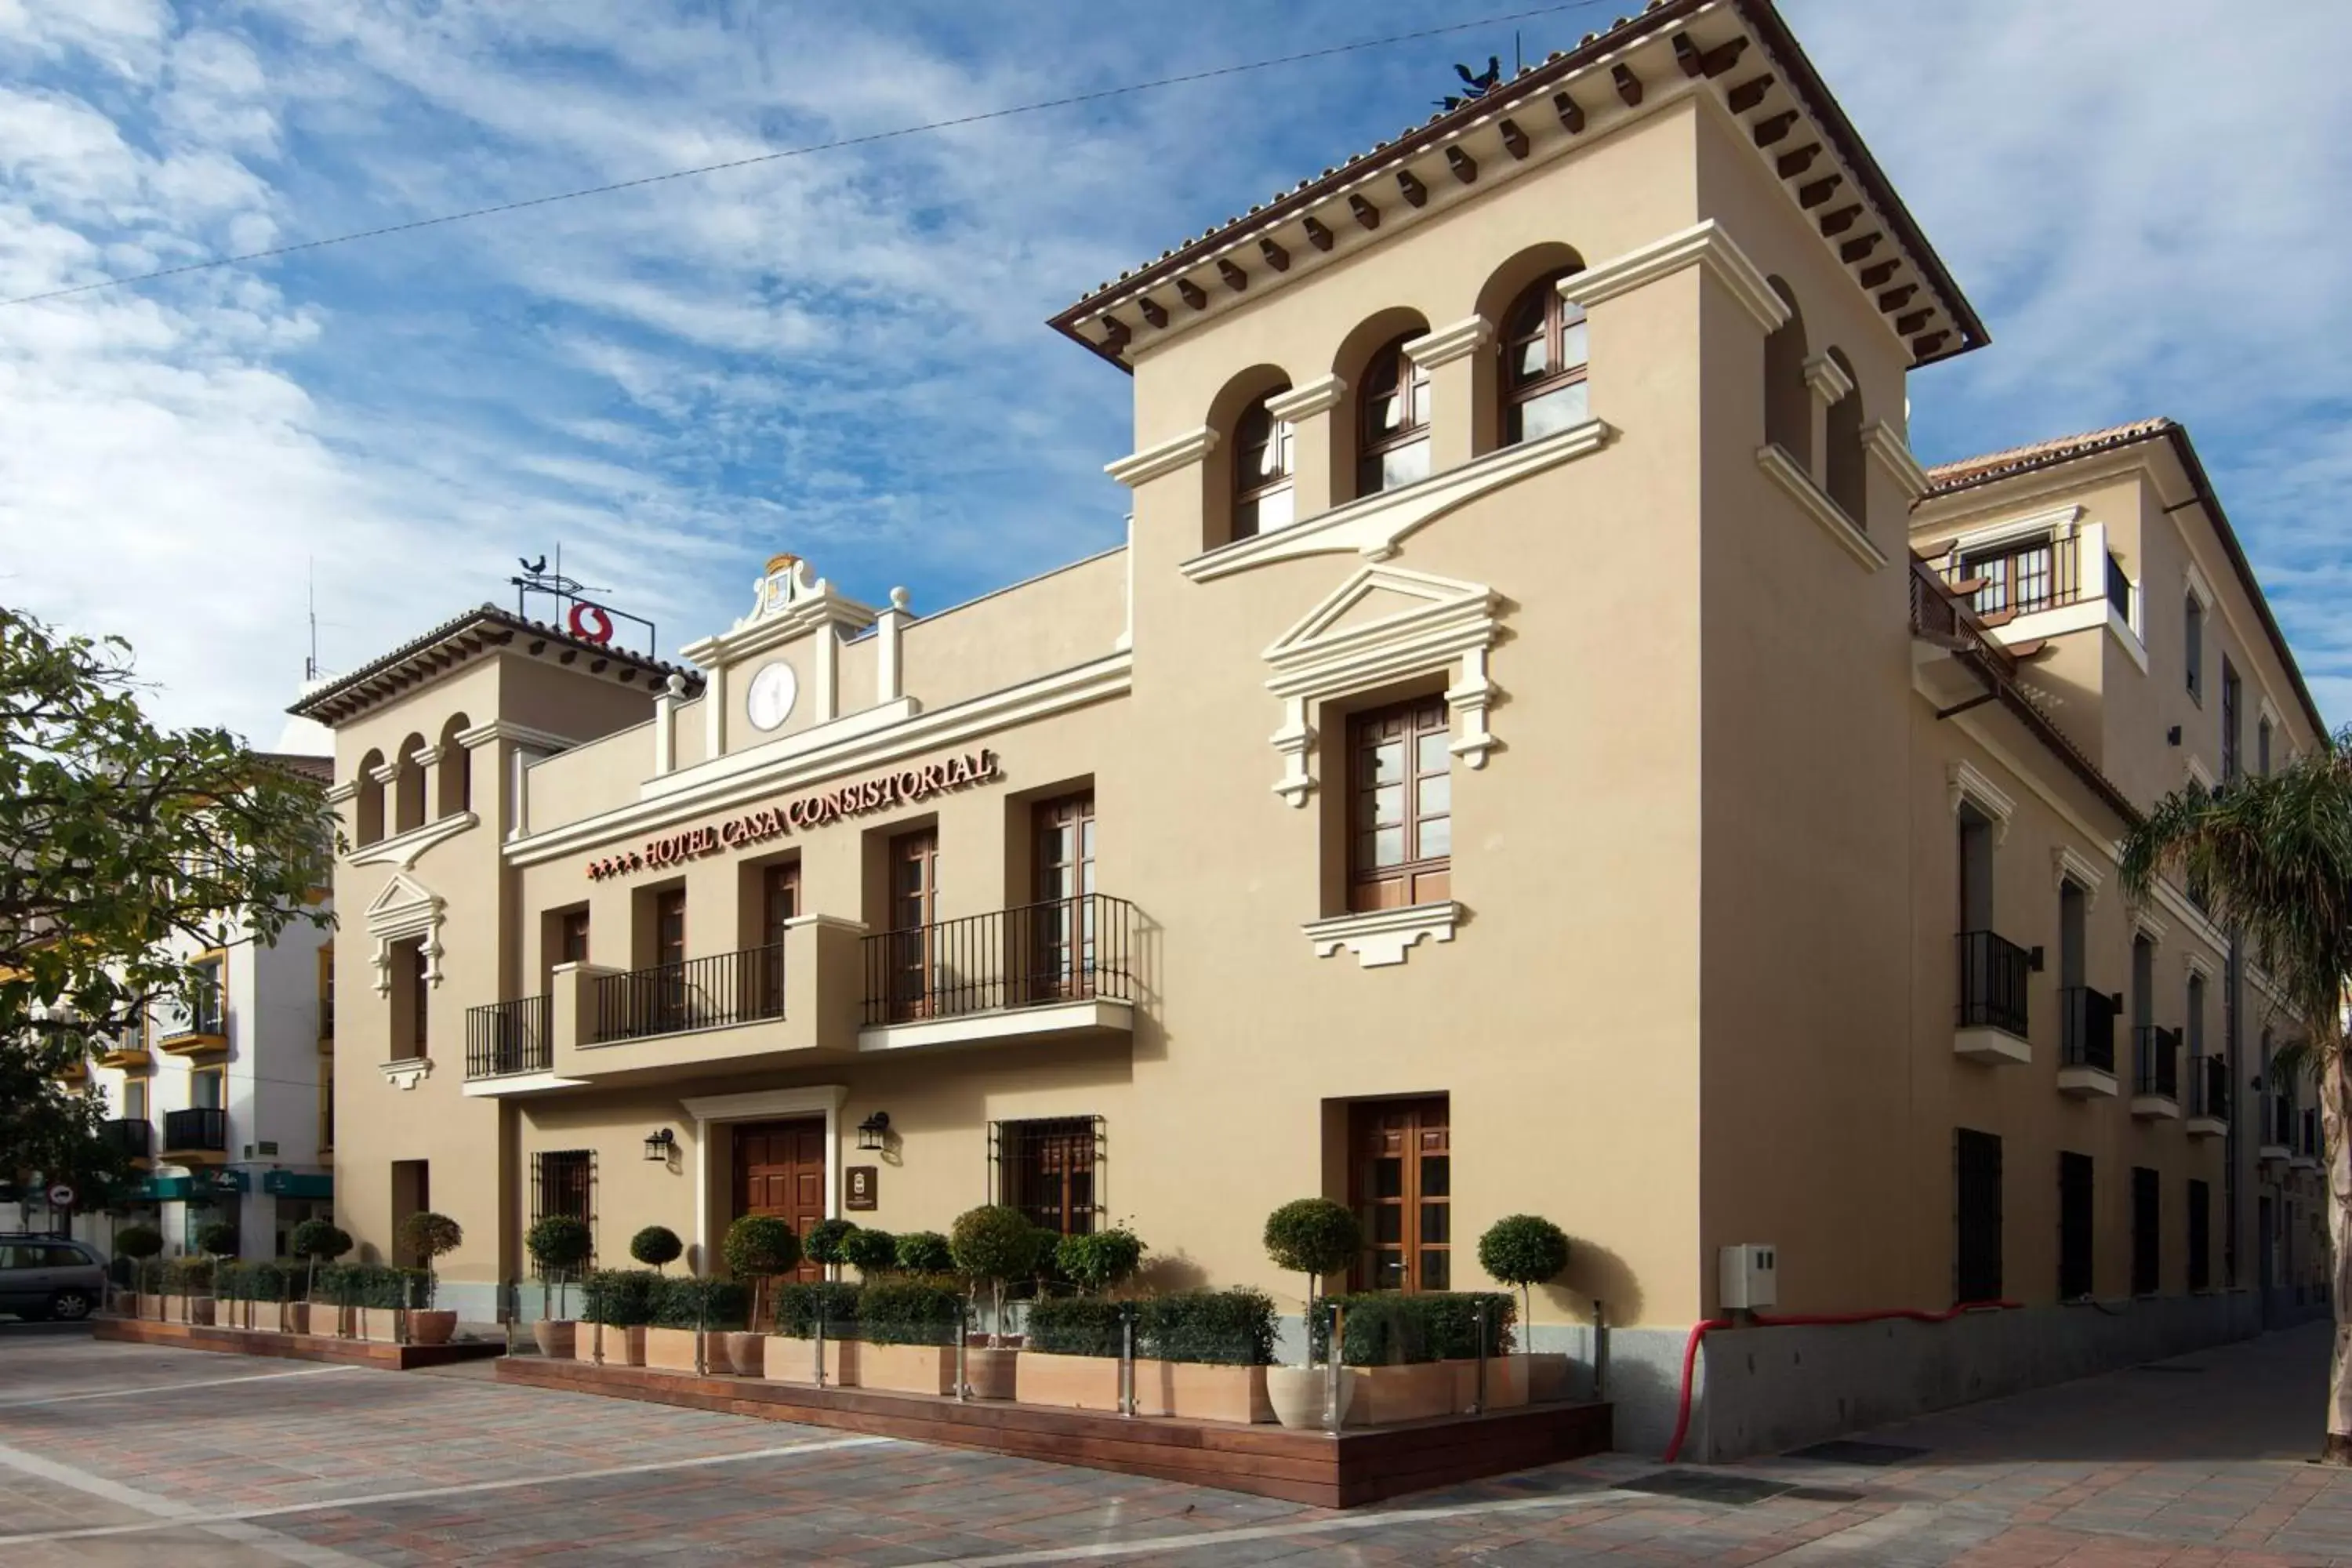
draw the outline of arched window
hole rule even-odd
[[[1767,281],[1790,310],[1787,321],[1768,337],[1765,354],[1765,427],[1767,443],[1781,447],[1799,468],[1810,474],[1811,468],[1811,394],[1804,371],[1810,351],[1803,321],[1791,289],[1775,276]]]
[[[1521,291],[1504,318],[1500,355],[1504,445],[1537,439],[1584,421],[1588,416],[1586,316],[1580,305],[1562,298],[1557,286],[1572,269],[1546,275]]]
[[[1277,531],[1294,521],[1292,430],[1288,423],[1275,416],[1267,404],[1279,391],[1258,397],[1244,409],[1235,425],[1233,463],[1233,538],[1237,541]]]
[[[357,788],[354,804],[353,842],[358,846],[372,845],[384,837],[385,817],[384,785],[374,776],[385,764],[381,750],[371,749],[362,759],[356,781]]]
[[[1357,496],[1369,496],[1426,478],[1430,470],[1429,389],[1427,374],[1404,353],[1404,345],[1419,333],[1409,332],[1394,338],[1371,355],[1362,377],[1359,397]]]
[[[467,715],[460,713],[452,716],[442,728],[438,742],[438,758],[436,768],[436,816],[449,816],[470,811],[470,751],[458,740],[461,733],[471,727]]]
[[[1853,385],[1826,411],[1824,489],[1850,520],[1867,528],[1867,476],[1863,439],[1864,406],[1857,378],[1848,358],[1832,346],[1827,356]]]
[[[396,834],[422,826],[425,820],[425,769],[417,754],[425,748],[422,736],[411,733],[401,744],[394,784],[393,831]]]

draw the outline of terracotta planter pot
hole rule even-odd
[[[576,1327],[572,1353],[578,1363],[595,1363],[599,1353],[599,1337],[601,1332],[602,1365],[640,1367],[646,1364],[646,1328],[642,1325],[603,1325],[583,1322]]]
[[[542,1319],[532,1323],[532,1336],[541,1356],[558,1359],[568,1359],[573,1356],[577,1324],[571,1321],[551,1321]]]
[[[1265,1386],[1269,1404],[1276,1419],[1287,1429],[1324,1430],[1328,1373],[1326,1367],[1298,1367],[1278,1366],[1265,1369]],[[1360,1385],[1343,1373],[1337,1387],[1341,1424],[1347,1423]]]
[[[1016,1357],[1013,1398],[1022,1403],[1070,1408],[1117,1412],[1119,1364],[1117,1358],[1025,1352]]]
[[[772,1336],[757,1331],[726,1331],[713,1336],[723,1343],[729,1366],[735,1375],[757,1378],[765,1378],[765,1348]]]
[[[650,1369],[693,1374],[697,1372],[696,1356],[697,1330],[649,1327],[645,1331],[645,1365]],[[726,1331],[709,1331],[698,1334],[702,1343],[702,1371],[705,1375],[729,1375],[734,1367],[729,1356]]]
[[[306,1335],[312,1333],[311,1322],[313,1309],[310,1303],[305,1302],[288,1302],[284,1308],[285,1332]],[[326,1310],[320,1309],[320,1317],[325,1317]]]
[[[1266,1367],[1171,1362],[1140,1358],[1135,1363],[1135,1385],[1138,1415],[1164,1415],[1185,1418],[1244,1423],[1271,1422],[1276,1418],[1268,1394]]]
[[[761,1376],[768,1380],[809,1384],[816,1384],[815,1340],[770,1334],[763,1351]],[[828,1387],[859,1386],[862,1343],[827,1337],[824,1343],[824,1383]]]
[[[162,1298],[165,1321],[202,1325],[212,1325],[216,1321],[215,1300],[208,1298],[167,1295]]]
[[[1517,1358],[1526,1363],[1525,1376],[1528,1401],[1536,1403],[1564,1402],[1573,1396],[1569,1356],[1563,1352],[1533,1352]]]
[[[411,1342],[422,1345],[441,1345],[448,1343],[454,1336],[457,1317],[455,1310],[415,1310],[408,1313],[408,1329]]]
[[[1013,1400],[1016,1396],[1018,1365],[1028,1352],[1013,1346],[992,1346],[966,1348],[964,1373],[973,1398],[990,1400]]]
[[[942,1395],[954,1393],[955,1352],[952,1346],[866,1344],[861,1347],[858,1361],[858,1386],[868,1389]]]

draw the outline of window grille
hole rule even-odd
[[[1020,1210],[1035,1224],[1061,1235],[1090,1234],[1097,1229],[1104,1211],[1102,1169],[1106,1149],[1104,1119],[1097,1115],[993,1122],[990,1130],[992,1200]]]

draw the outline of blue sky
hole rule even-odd
[[[788,547],[869,599],[901,583],[929,610],[1117,542],[1125,496],[1099,469],[1129,448],[1126,380],[1041,324],[1095,283],[1423,116],[1457,61],[1513,50],[1507,25],[0,312],[0,598],[80,629],[129,635],[169,719],[228,723],[269,744],[300,675],[313,560],[325,665],[347,669],[503,586],[517,554],[562,548],[567,567],[661,624],[666,653],[740,614],[761,560]],[[840,7],[779,0],[0,0],[0,297],[1122,83],[1513,10],[1510,1],[1197,4],[1182,10],[1060,0]],[[1993,347],[1913,379],[1913,444],[1927,461],[2161,413],[2188,421],[2325,709],[2352,719],[2352,626],[2337,499],[2352,471],[2352,300],[2340,258],[2352,249],[2352,105],[2332,74],[2352,42],[2352,6],[2276,4],[2258,29],[2223,0],[2135,0],[2127,27],[2105,0],[1787,0],[1786,14],[1995,334]],[[1633,7],[1616,1],[1517,24],[1534,58]]]

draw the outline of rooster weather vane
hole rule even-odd
[[[1447,110],[1457,109],[1466,102],[1483,98],[1498,86],[1502,76],[1499,56],[1490,56],[1486,71],[1474,73],[1467,65],[1457,63],[1454,67],[1465,89],[1461,94],[1450,94],[1437,101]]]

